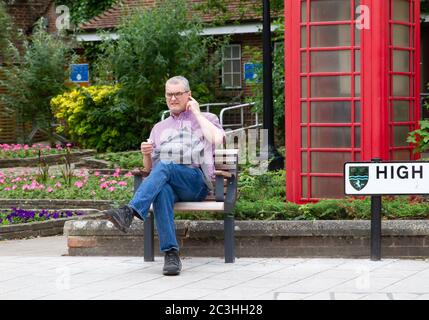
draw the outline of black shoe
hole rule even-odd
[[[110,209],[104,212],[106,219],[113,223],[117,229],[118,228],[121,231],[125,233],[127,232],[130,227],[134,217],[134,210],[131,208],[125,205],[117,209]]]
[[[173,249],[174,250],[170,250],[165,253],[164,263],[163,272],[164,275],[179,275],[182,268],[182,266],[179,255],[178,251]]]

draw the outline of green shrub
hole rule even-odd
[[[111,86],[106,85],[104,86],[96,86],[77,88],[73,90],[54,97],[51,101],[51,107],[55,116],[63,125],[57,127],[57,132],[67,134],[75,141],[85,148],[93,148],[100,152],[126,150],[135,147],[141,140],[137,132],[130,125],[134,120],[130,113],[126,104],[118,97],[119,85]]]

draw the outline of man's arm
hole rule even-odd
[[[206,140],[208,141],[213,145],[223,144],[224,135],[224,131],[216,126],[205,117],[203,115],[200,110],[198,102],[194,98],[190,97],[190,100],[187,106],[187,110],[191,110],[200,125],[203,134]]]

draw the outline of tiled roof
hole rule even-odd
[[[136,9],[147,8],[153,7],[155,4],[155,0],[123,0],[103,13],[80,26],[81,29],[87,31],[105,29],[112,29],[119,25],[121,18],[132,12]],[[255,12],[255,8],[261,8],[261,0],[249,0],[245,1],[241,0],[229,0],[226,5],[228,9],[226,13],[213,12],[207,13],[202,13],[201,11],[191,10],[191,14],[197,14],[201,16],[203,22],[207,23],[212,22],[221,15],[227,15],[227,20],[254,21],[261,20],[261,16]],[[201,3],[201,0],[189,0],[187,1],[193,5],[197,5]]]

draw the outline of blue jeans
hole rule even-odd
[[[149,176],[144,179],[128,205],[136,211],[143,220],[147,218],[150,206],[153,202],[153,209],[160,245],[160,251],[166,251],[173,249],[179,250],[179,246],[177,242],[174,218],[174,203],[180,201],[201,201],[205,199],[209,191],[204,181],[204,175],[200,168],[192,168],[185,165],[170,162],[160,161],[153,167]]]

